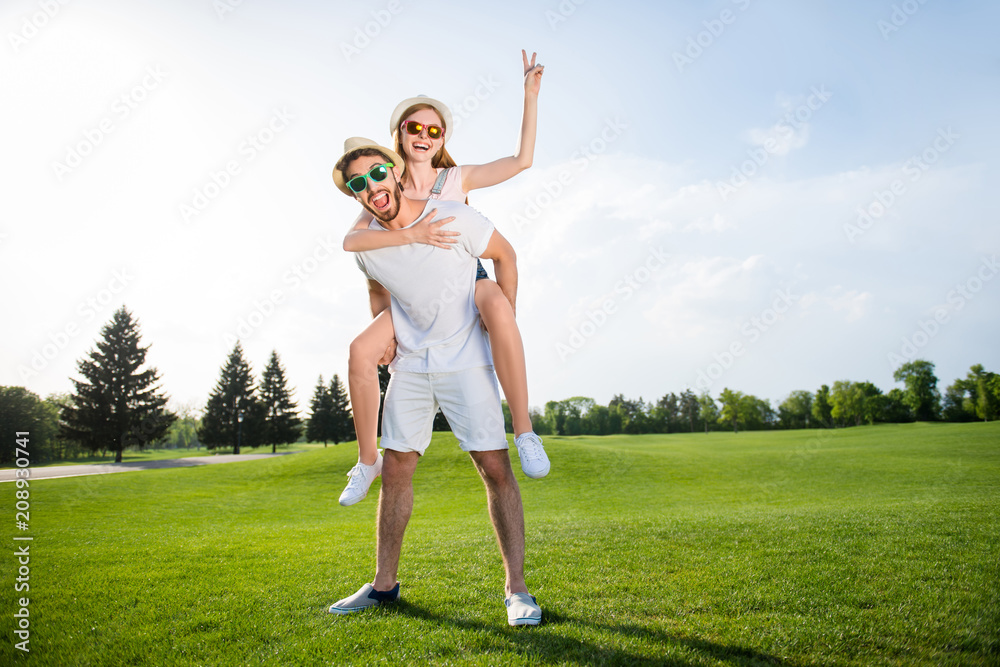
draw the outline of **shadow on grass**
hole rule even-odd
[[[598,623],[580,618],[569,617],[543,608],[544,617],[540,628],[551,628],[548,632],[529,627],[508,627],[440,615],[403,600],[382,606],[380,612],[387,615],[401,615],[467,630],[484,632],[500,640],[511,644],[511,649],[525,657],[552,663],[654,665],[677,666],[701,664],[704,658],[735,665],[756,665],[769,664],[793,666],[795,663],[745,647],[723,645],[700,639],[675,636],[635,624],[614,625]],[[576,627],[606,635],[636,640],[666,648],[672,646],[694,654],[690,660],[652,656],[617,648],[602,646],[557,633],[559,626]]]

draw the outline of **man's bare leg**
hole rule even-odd
[[[414,452],[398,452],[386,449],[383,456],[382,484],[380,489],[377,519],[377,567],[373,586],[376,591],[390,591],[396,584],[401,550],[404,533],[412,512],[413,502],[412,478],[420,456]]]
[[[486,486],[489,512],[496,534],[504,565],[506,578],[505,593],[508,597],[514,593],[528,593],[524,577],[525,536],[523,507],[519,487],[511,466],[507,450],[483,452],[472,452],[471,456]]]

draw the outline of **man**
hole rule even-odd
[[[512,247],[484,216],[457,202],[412,200],[402,194],[399,184],[402,160],[392,151],[359,136],[345,141],[345,150],[333,172],[334,181],[342,191],[358,200],[375,218],[370,228],[388,230],[405,228],[435,208],[441,216],[454,217],[448,228],[461,234],[448,249],[422,244],[388,247],[356,254],[358,264],[368,279],[373,315],[390,306],[398,347],[384,404],[381,445],[384,451],[377,524],[377,566],[374,581],[330,607],[330,613],[347,614],[399,598],[400,583],[396,580],[403,535],[413,507],[412,477],[419,459],[430,443],[434,415],[440,405],[463,450],[469,453],[487,489],[488,506],[506,571],[505,598],[509,625],[538,625],[542,612],[524,583],[524,520],[520,491],[510,463],[499,394],[487,340],[473,303],[477,257],[493,260],[498,283],[512,302],[516,293],[517,271]]]

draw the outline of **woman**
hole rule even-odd
[[[520,140],[515,154],[486,164],[458,166],[445,148],[452,122],[451,113],[443,103],[427,97],[410,98],[399,104],[390,118],[390,132],[394,134],[396,152],[405,162],[401,183],[404,195],[414,199],[439,199],[465,201],[468,191],[502,183],[532,165],[537,115],[537,98],[544,66],[535,64],[536,53],[530,62],[522,49],[525,78],[525,96]],[[539,438],[533,433],[528,408],[527,385],[523,345],[514,317],[513,304],[480,265],[475,294],[476,305],[489,334],[495,370],[509,405],[523,470],[529,477],[543,477],[550,468]],[[382,458],[376,444],[379,397],[377,366],[392,360],[396,348],[390,312],[386,309],[351,344],[349,362],[349,390],[359,449],[359,461],[348,474],[350,481],[339,499],[342,505],[352,505],[365,497],[371,484],[381,471]],[[370,230],[371,215],[364,211],[344,240],[344,249],[353,253],[388,246],[421,243],[447,248],[458,233],[441,229],[451,218],[432,222],[436,211],[432,211],[408,229],[387,232]]]

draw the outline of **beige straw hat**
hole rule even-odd
[[[346,140],[344,144],[344,151],[335,164],[332,174],[333,179],[337,187],[344,193],[353,198],[354,194],[347,186],[342,172],[339,166],[342,159],[351,153],[359,149],[368,148],[375,149],[385,155],[388,160],[401,169],[405,168],[403,161],[397,153],[369,139],[362,137],[351,137]]]
[[[409,98],[399,103],[391,115],[389,128],[391,137],[397,131],[402,120],[402,114],[410,107],[420,104],[427,105],[435,109],[441,118],[445,127],[444,140],[446,144],[453,129],[453,118],[448,106],[437,100],[426,96],[416,96],[418,97]]]

